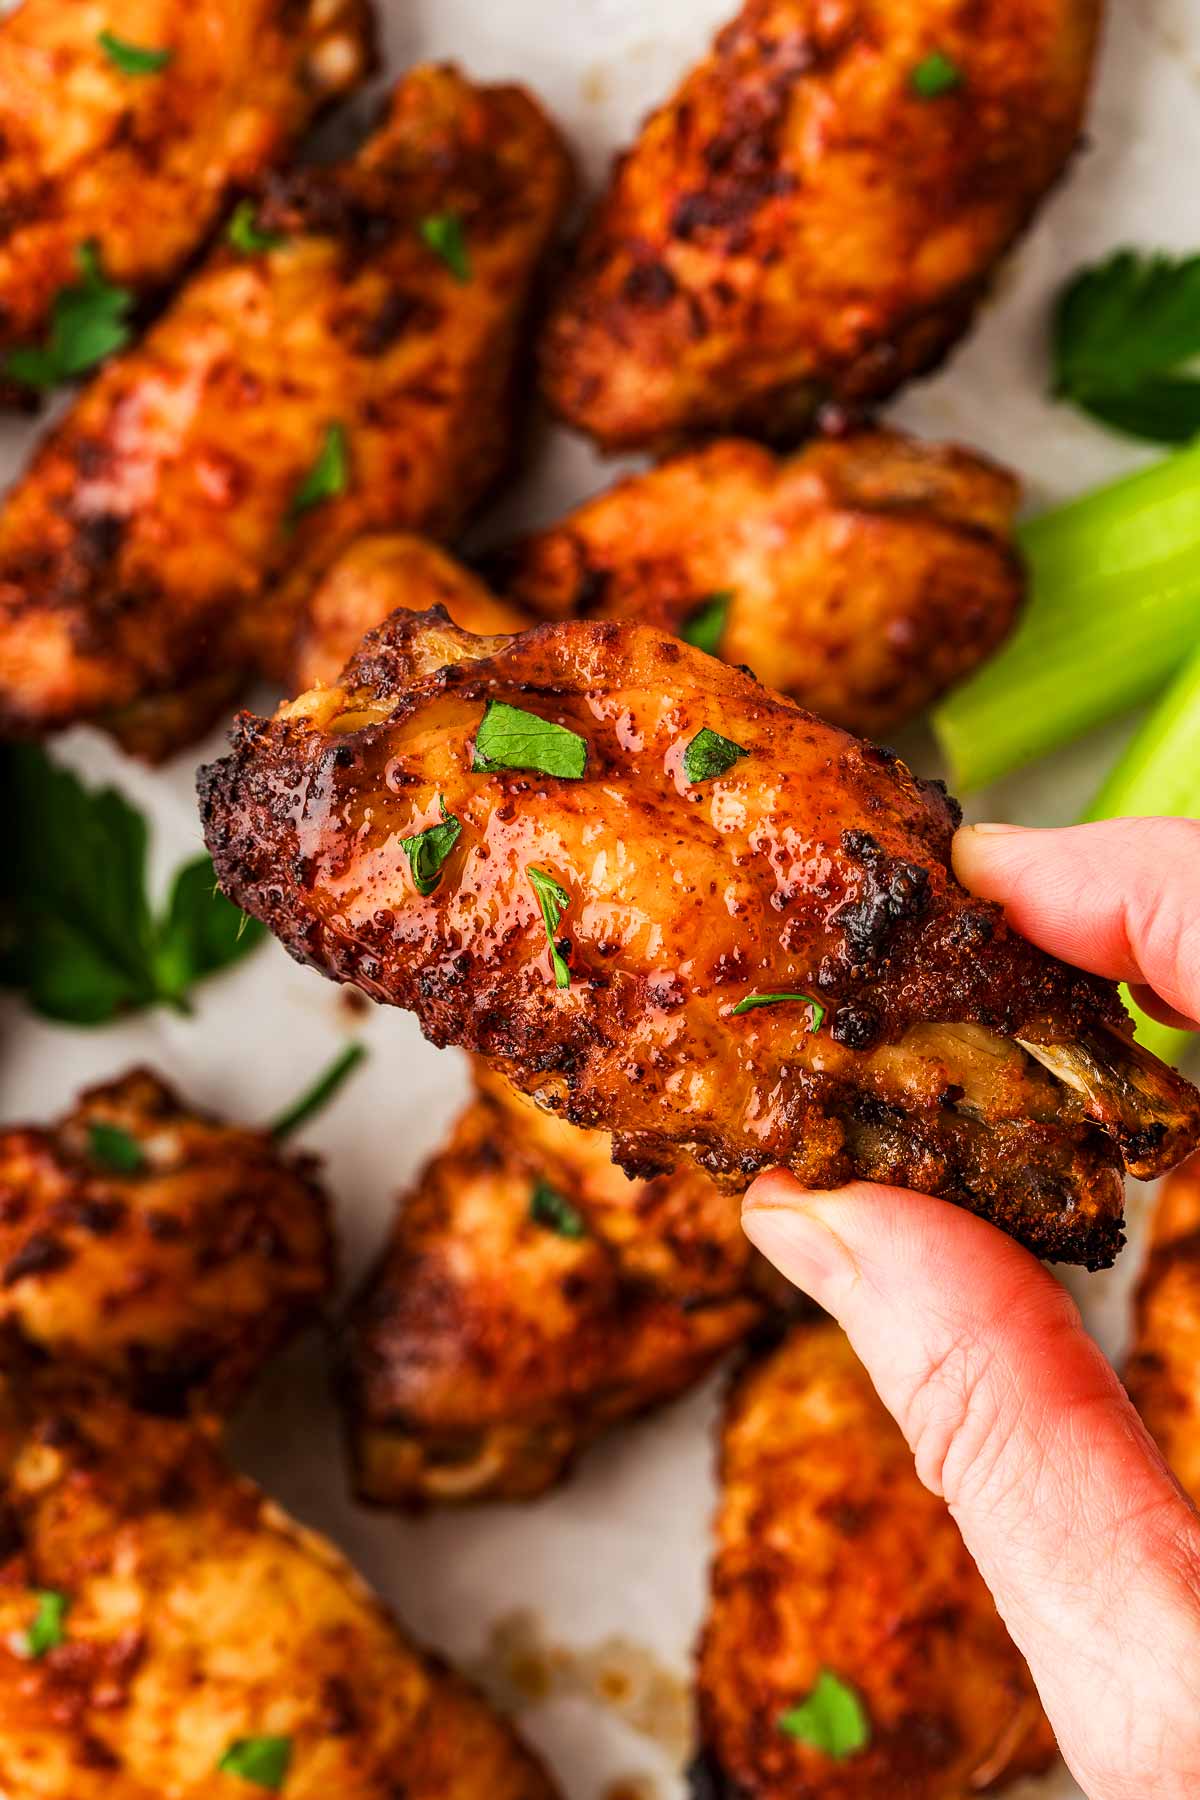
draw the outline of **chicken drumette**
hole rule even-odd
[[[200,776],[207,839],[226,893],[269,926],[297,958],[417,1014],[432,1042],[467,1046],[569,1123],[613,1131],[616,1159],[642,1173],[671,1166],[682,1149],[734,1189],[778,1163],[819,1187],[860,1175],[936,1192],[985,1214],[1044,1255],[1103,1265],[1121,1244],[1122,1168],[1147,1176],[1175,1163],[1200,1137],[1200,1094],[1132,1043],[1115,987],[1044,956],[953,880],[948,857],[957,812],[940,787],[918,782],[899,759],[820,722],[742,673],[648,627],[617,622],[548,624],[517,638],[476,639],[436,614],[399,614],[366,640],[337,687],[319,687],[266,720],[242,715],[232,755]]]

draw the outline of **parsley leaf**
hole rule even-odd
[[[777,1722],[781,1732],[824,1753],[834,1760],[844,1761],[870,1743],[870,1726],[863,1703],[855,1690],[826,1669],[820,1675],[809,1695],[800,1703],[781,1714]]]
[[[458,214],[444,213],[427,217],[420,222],[418,229],[422,240],[446,265],[460,284],[468,284],[472,278],[472,268],[464,224]]]
[[[277,1140],[285,1139],[330,1103],[352,1073],[367,1058],[368,1052],[364,1045],[355,1043],[346,1047],[297,1101],[284,1111],[269,1127],[270,1135]]]
[[[47,1017],[76,1025],[101,1024],[129,1010],[166,1003],[184,1011],[193,984],[242,958],[267,935],[218,892],[211,860],[205,855],[179,869],[164,913],[152,913],[146,887],[148,837],[145,817],[114,788],[90,789],[32,745],[6,745],[2,767],[6,796],[6,853],[0,864],[0,985],[23,990],[32,1008]]]
[[[157,50],[140,47],[132,44],[106,29],[98,35],[97,41],[110,60],[122,73],[132,76],[142,76],[161,73],[172,60],[173,53],[170,49]]]
[[[923,100],[936,99],[956,90],[963,84],[963,74],[960,68],[940,50],[934,50],[913,68],[910,75],[910,85],[914,93]]]
[[[690,613],[679,634],[684,641],[708,654],[716,656],[726,627],[729,610],[735,596],[733,590],[721,590],[713,593],[705,599]]]
[[[93,1120],[88,1125],[89,1153],[94,1161],[112,1172],[125,1174],[136,1173],[146,1166],[146,1157],[140,1142],[124,1129],[107,1121]]]
[[[548,1182],[539,1179],[532,1192],[529,1205],[529,1216],[536,1223],[568,1239],[583,1239],[587,1234],[586,1222],[578,1209]]]
[[[570,971],[566,960],[558,948],[555,935],[562,918],[570,903],[569,894],[557,881],[543,870],[530,864],[526,870],[540,907],[549,945],[556,986],[560,989],[570,987]]]
[[[1200,255],[1180,259],[1123,250],[1099,264],[1082,269],[1064,288],[1057,302],[1052,326],[1053,392],[1119,432],[1156,442],[1184,443],[1200,431],[1200,375],[1194,366],[1200,354]]]
[[[811,1010],[810,1032],[814,1033],[820,1030],[826,1015],[826,1007],[810,995],[798,992],[782,992],[768,993],[754,992],[744,998],[733,1010],[732,1016],[739,1016],[759,1008],[794,1002],[807,1004]]]
[[[37,1593],[37,1608],[32,1623],[26,1632],[18,1635],[12,1646],[17,1653],[31,1660],[37,1660],[66,1641],[65,1621],[72,1601],[68,1595],[54,1590],[42,1590]]]
[[[476,734],[471,772],[487,772],[506,769],[533,770],[567,779],[581,779],[587,766],[588,747],[584,738],[560,725],[503,702],[489,701]]]
[[[77,247],[76,256],[82,279],[60,290],[52,306],[48,334],[44,345],[17,347],[5,358],[5,371],[13,378],[34,388],[48,389],[86,372],[129,342],[131,331],[128,319],[133,303],[132,291],[109,283],[102,272],[98,247],[93,241]]]
[[[431,825],[415,835],[401,839],[401,847],[407,856],[413,881],[418,894],[426,896],[433,892],[439,884],[442,868],[458,840],[462,829],[460,820],[447,810],[443,796],[439,794],[438,801],[443,823]]]
[[[704,726],[687,745],[683,759],[683,769],[686,781],[693,784],[718,777],[728,771],[736,762],[750,754],[745,748]]]
[[[320,449],[314,462],[295,493],[289,507],[288,518],[293,521],[310,510],[345,493],[349,484],[349,458],[346,431],[341,423],[333,423],[328,426]]]
[[[217,1764],[218,1772],[239,1776],[244,1781],[273,1792],[279,1792],[283,1787],[292,1760],[292,1738],[285,1736],[270,1736],[264,1735],[237,1739],[231,1744]]]
[[[237,250],[245,255],[255,255],[279,247],[287,241],[285,233],[260,230],[257,221],[257,208],[255,202],[248,198],[243,198],[236,206],[226,229],[226,240]]]

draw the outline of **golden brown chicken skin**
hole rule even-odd
[[[1028,1673],[944,1503],[921,1484],[906,1444],[838,1327],[825,1322],[796,1327],[776,1350],[749,1368],[732,1389],[721,1438],[721,1487],[710,1603],[698,1658],[700,1752],[693,1774],[694,1800],[962,1800],[1048,1768],[1056,1747]],[[826,1674],[854,1693],[865,1717],[865,1744],[837,1757],[806,1740],[794,1714]]]
[[[1172,1470],[1192,1498],[1200,1502],[1200,1157],[1193,1157],[1170,1176],[1162,1189],[1154,1219],[1149,1253],[1136,1295],[1133,1345],[1124,1377],[1129,1393]]]
[[[534,1498],[563,1478],[577,1454],[611,1425],[671,1400],[697,1382],[762,1317],[762,1302],[750,1294],[751,1260],[733,1205],[693,1169],[649,1183],[631,1183],[613,1167],[607,1139],[549,1120],[562,1142],[544,1147],[537,1108],[494,1078],[482,1087],[400,1207],[387,1248],[348,1312],[341,1338],[341,1381],[359,1498],[391,1505]],[[618,1182],[630,1192],[604,1203]],[[616,1241],[602,1234],[615,1219]],[[673,1286],[654,1285],[660,1271]]]
[[[202,815],[222,886],[304,962],[416,1014],[430,1040],[470,1048],[569,1123],[613,1131],[616,1158],[640,1174],[670,1166],[684,1149],[734,1189],[775,1164],[820,1187],[861,1175],[943,1195],[984,1214],[1045,1255],[1103,1265],[1121,1244],[1122,1164],[1144,1176],[1178,1161],[1200,1136],[1200,1094],[1130,1042],[1115,988],[1044,956],[953,880],[948,857],[957,813],[940,787],[919,783],[900,760],[817,720],[744,674],[648,627],[619,622],[546,624],[518,638],[475,639],[437,615],[399,614],[366,640],[337,687],[315,689],[267,720],[241,715],[231,756],[201,773]]]
[[[272,1352],[319,1313],[333,1286],[333,1249],[328,1204],[306,1160],[285,1158],[265,1133],[224,1124],[189,1109],[156,1074],[138,1069],[83,1094],[74,1108],[50,1128],[8,1128],[0,1134],[0,1360],[26,1374],[55,1369],[117,1388],[140,1407],[177,1412],[190,1403],[223,1411],[230,1408]]]
[[[494,571],[513,600],[544,617],[636,618],[697,642],[836,724],[874,737],[894,731],[989,656],[1010,631],[1024,597],[1024,575],[1011,537],[1019,486],[1007,472],[965,450],[919,443],[897,432],[878,430],[822,441],[785,460],[741,439],[721,441],[629,478],[497,559]]]
[[[294,1524],[252,1484],[234,1475],[206,1434],[192,1424],[146,1419],[108,1401],[85,1409],[62,1404],[42,1414],[8,1464],[6,1492],[9,1543],[0,1574],[0,1790],[25,1800],[210,1800],[217,1796],[282,1791],[292,1800],[500,1800],[552,1800],[557,1790],[533,1758],[466,1683],[412,1646],[331,1545]],[[62,1597],[62,1641],[31,1658],[27,1639],[41,1593]]]
[[[936,365],[967,328],[998,259],[1024,230],[1079,139],[1093,62],[1101,0],[749,0],[624,156],[586,229],[545,331],[542,350],[543,391],[558,414],[611,449],[652,445],[691,432],[739,428],[778,440],[796,436],[823,405],[852,406],[879,398]]]
[[[282,160],[319,111],[363,81],[374,62],[372,16],[368,0],[92,0],[21,0],[0,23],[0,350],[41,340],[56,295],[79,282],[79,247],[93,244],[106,277],[135,292],[164,288],[214,227],[229,194]]]
[[[40,449],[0,514],[0,729],[39,733],[81,719],[100,719],[119,731],[128,708],[138,746],[162,748],[145,716],[149,698],[165,694],[167,711],[195,731],[195,711],[178,701],[257,663],[286,669],[299,617],[313,584],[355,536],[386,524],[450,535],[497,476],[509,452],[516,348],[535,271],[568,193],[568,166],[558,135],[532,100],[517,88],[476,88],[450,69],[420,68],[397,86],[379,128],[354,160],[328,169],[306,168],[274,184],[257,212],[257,229],[283,241],[250,255],[225,242],[139,346],[107,365]]]

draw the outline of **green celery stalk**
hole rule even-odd
[[[933,724],[950,769],[952,789],[970,792],[1044,755],[1156,695],[1200,639],[1200,441],[1178,454],[1026,523],[1017,534],[1031,571],[1030,600],[1021,623],[1001,653],[934,710]]]

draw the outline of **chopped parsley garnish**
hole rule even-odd
[[[726,627],[729,610],[735,596],[733,590],[721,590],[713,593],[700,603],[688,616],[679,634],[684,641],[708,654],[716,656]]]
[[[418,229],[422,240],[429,249],[443,261],[460,284],[470,283],[472,276],[472,268],[464,223],[458,215],[452,212],[428,216],[420,222]]]
[[[568,1239],[581,1239],[587,1235],[586,1222],[578,1209],[547,1181],[539,1180],[532,1191],[529,1207],[529,1216],[535,1222]]]
[[[462,829],[460,820],[447,810],[443,797],[439,793],[438,798],[442,821],[401,840],[401,847],[407,856],[414,885],[419,895],[426,896],[435,890],[440,880],[442,868],[458,840]]]
[[[940,50],[934,50],[912,69],[910,79],[911,88],[919,98],[926,100],[936,99],[958,89],[963,84],[963,74],[959,67]]]
[[[562,917],[571,902],[566,890],[552,877],[543,870],[530,864],[526,871],[540,907],[549,945],[556,986],[563,989],[570,986],[570,972],[568,964],[558,947],[555,936]]]
[[[314,508],[343,494],[349,486],[349,457],[346,431],[341,423],[333,423],[328,426],[318,455],[293,497],[288,516],[293,521]]]
[[[760,1008],[793,1002],[807,1004],[811,1010],[810,1032],[814,1033],[820,1030],[826,1015],[827,1008],[812,996],[801,992],[782,992],[766,993],[754,992],[744,998],[733,1010],[733,1016],[739,1016]]]
[[[109,1171],[125,1174],[136,1173],[145,1167],[147,1158],[139,1141],[124,1129],[106,1121],[94,1120],[88,1124],[89,1152],[93,1160]]]
[[[66,1641],[66,1618],[71,1606],[71,1597],[59,1591],[43,1590],[36,1594],[37,1605],[34,1617],[28,1629],[14,1638],[12,1647],[16,1653],[30,1660],[38,1660]]]
[[[292,1738],[285,1736],[262,1736],[236,1739],[217,1763],[218,1772],[240,1777],[244,1781],[275,1793],[282,1790],[292,1759]]]
[[[45,344],[16,347],[5,357],[5,371],[20,383],[39,389],[50,389],[88,371],[129,342],[131,333],[128,317],[134,303],[131,290],[109,283],[102,271],[99,248],[93,240],[75,250],[81,280],[60,290],[53,303]]]
[[[356,1043],[346,1047],[306,1091],[269,1126],[270,1135],[277,1140],[285,1139],[329,1104],[351,1074],[365,1059],[368,1053],[364,1045]]]
[[[688,784],[694,784],[717,777],[725,773],[739,760],[749,754],[745,748],[704,726],[686,747],[683,759],[683,771]]]
[[[98,35],[97,41],[112,63],[123,73],[130,76],[145,76],[161,73],[172,60],[173,53],[170,49],[159,50],[141,47],[132,44],[106,29]]]
[[[1200,381],[1194,362],[1200,354],[1200,255],[1182,258],[1123,250],[1097,265],[1082,269],[1063,289],[1056,306],[1052,330],[1053,392],[1113,429],[1138,438],[1167,444],[1188,442],[1200,431]]]
[[[864,1706],[856,1690],[825,1669],[805,1699],[779,1716],[777,1724],[782,1733],[823,1753],[836,1761],[844,1761],[870,1743],[870,1726]]]
[[[532,770],[567,779],[581,779],[586,769],[588,753],[586,740],[567,728],[504,702],[490,700],[476,734],[472,766],[472,772],[487,772],[499,770]]]
[[[227,241],[241,253],[249,256],[266,252],[287,242],[285,233],[260,230],[257,221],[257,208],[255,202],[248,198],[243,198],[237,205],[230,219],[226,232]]]

